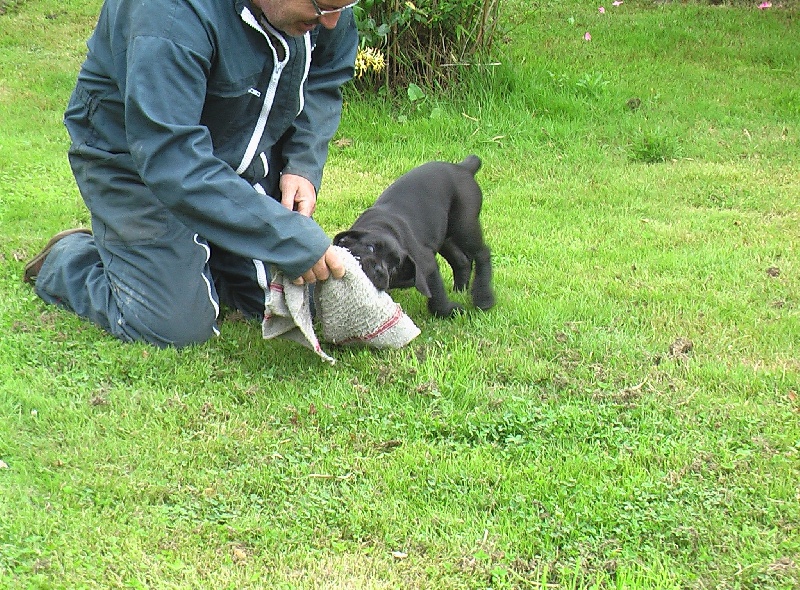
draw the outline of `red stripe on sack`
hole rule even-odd
[[[401,320],[403,315],[402,308],[397,304],[394,315],[372,332],[363,336],[355,336],[339,342],[339,344],[347,344],[353,342],[367,342],[374,339],[383,334],[395,326]]]

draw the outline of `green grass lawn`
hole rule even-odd
[[[430,318],[418,292],[392,293],[423,333],[398,352],[327,347],[339,361],[332,368],[295,343],[262,340],[259,325],[227,317],[219,339],[181,351],[122,344],[86,322],[41,302],[21,280],[23,263],[56,231],[89,222],[66,161],[67,135],[60,120],[98,11],[98,0],[5,0],[0,13],[0,588],[226,588],[469,589],[610,588],[797,589],[800,583],[800,14],[793,2],[712,4],[627,1],[617,6],[583,2],[503,3],[504,36],[497,65],[474,73],[474,81],[455,97],[391,102],[348,90],[343,122],[330,156],[316,218],[331,235],[346,227],[395,177],[431,158],[458,161],[471,152],[482,157],[483,225],[494,255],[497,308],[444,321]]]

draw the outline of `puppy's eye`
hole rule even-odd
[[[370,253],[374,253],[375,251],[375,249],[373,245],[367,245],[367,249]]]

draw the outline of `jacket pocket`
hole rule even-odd
[[[243,135],[245,141],[249,138],[252,128],[260,113],[267,85],[259,83],[258,77],[249,80],[245,80],[235,85],[216,86],[210,86],[206,98],[201,118],[200,123],[208,128],[215,147],[225,146],[232,138],[238,138]]]

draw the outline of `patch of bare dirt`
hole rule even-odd
[[[683,337],[678,337],[669,347],[669,356],[674,359],[683,359],[688,358],[689,353],[693,352],[694,344],[690,339]]]

